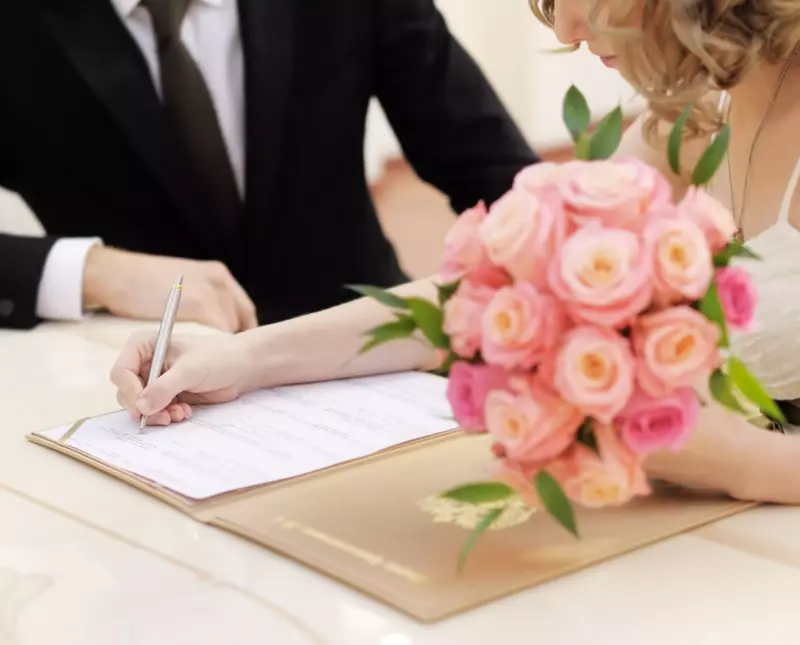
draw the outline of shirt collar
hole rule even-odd
[[[112,0],[118,11],[122,16],[126,18],[130,16],[140,3],[140,0]],[[229,0],[195,0],[211,6],[220,8],[224,6]]]

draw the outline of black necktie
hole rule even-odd
[[[210,93],[200,70],[182,42],[180,37],[181,25],[191,0],[141,0],[141,4],[150,12],[156,39],[160,66],[163,101],[172,125],[199,177],[214,210],[224,224],[230,226],[235,222],[242,205],[231,163]]]

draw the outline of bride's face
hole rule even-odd
[[[553,15],[555,33],[560,42],[566,45],[579,45],[585,42],[590,52],[597,56],[607,67],[618,68],[617,54],[614,50],[612,39],[602,33],[604,27],[641,27],[644,4],[644,0],[594,0],[597,4],[597,9],[591,20],[593,0],[554,0]],[[609,16],[624,12],[624,19],[615,18],[612,22]]]

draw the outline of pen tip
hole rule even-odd
[[[140,432],[144,430],[146,424],[147,418],[148,417],[141,416],[140,419],[139,426],[139,430]]]

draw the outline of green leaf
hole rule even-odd
[[[587,419],[581,426],[578,431],[577,437],[577,441],[585,445],[595,452],[599,454],[599,452],[595,436],[593,432],[592,423],[591,419]]]
[[[480,482],[461,486],[444,493],[442,497],[462,502],[476,504],[496,502],[504,500],[512,496],[515,491],[505,484],[498,482]]]
[[[458,288],[460,284],[460,281],[456,281],[454,282],[445,284],[437,285],[438,299],[440,306],[442,306],[451,298]]]
[[[676,121],[670,133],[668,143],[668,159],[670,167],[675,175],[680,175],[680,153],[683,129],[688,118],[693,108],[693,104],[689,104],[684,109]]]
[[[589,145],[590,159],[597,160],[607,159],[615,153],[621,141],[623,132],[623,116],[621,108],[617,107],[600,121],[591,137]]]
[[[396,320],[375,327],[367,331],[366,335],[371,336],[370,340],[361,347],[358,353],[363,354],[380,345],[390,341],[411,336],[417,328],[415,320],[410,316],[406,314],[396,314]]]
[[[730,378],[737,389],[748,399],[753,403],[766,415],[773,419],[782,423],[786,423],[786,420],[781,409],[767,393],[757,379],[753,376],[745,365],[737,357],[729,357],[728,370]]]
[[[449,339],[442,329],[443,325],[443,310],[427,300],[416,298],[407,298],[406,302],[411,311],[418,326],[428,340],[432,343],[434,347],[442,349],[449,349]]]
[[[545,471],[540,471],[535,478],[535,483],[538,494],[548,512],[568,531],[576,537],[579,537],[573,510],[571,504],[558,483],[552,476]]]
[[[372,298],[388,307],[402,309],[407,309],[408,307],[406,300],[390,292],[380,288],[368,285],[347,285],[347,288],[358,293],[363,296]]]
[[[721,331],[719,346],[724,348],[729,346],[727,326],[725,316],[718,295],[716,283],[712,281],[706,294],[699,302],[699,311],[707,318],[718,325]]]
[[[562,109],[563,120],[574,142],[578,143],[581,135],[587,131],[590,125],[591,119],[590,109],[584,95],[573,85],[568,90],[564,98]]]
[[[711,374],[709,378],[709,388],[712,395],[717,401],[725,407],[735,412],[742,414],[746,413],[733,393],[732,389],[733,385],[728,375],[718,369]]]
[[[730,138],[730,128],[726,124],[705,151],[698,162],[692,174],[691,183],[696,186],[700,186],[708,184],[716,173],[727,152]]]
[[[762,260],[760,256],[747,247],[733,240],[721,251],[715,254],[713,258],[715,267],[727,267],[732,257],[739,257],[756,260]]]
[[[461,549],[458,556],[457,569],[458,574],[462,573],[468,557],[474,548],[478,540],[500,516],[505,509],[501,508],[488,510],[481,520],[471,532]]]
[[[579,160],[590,160],[590,136],[586,133],[582,133],[575,147],[575,157]]]

